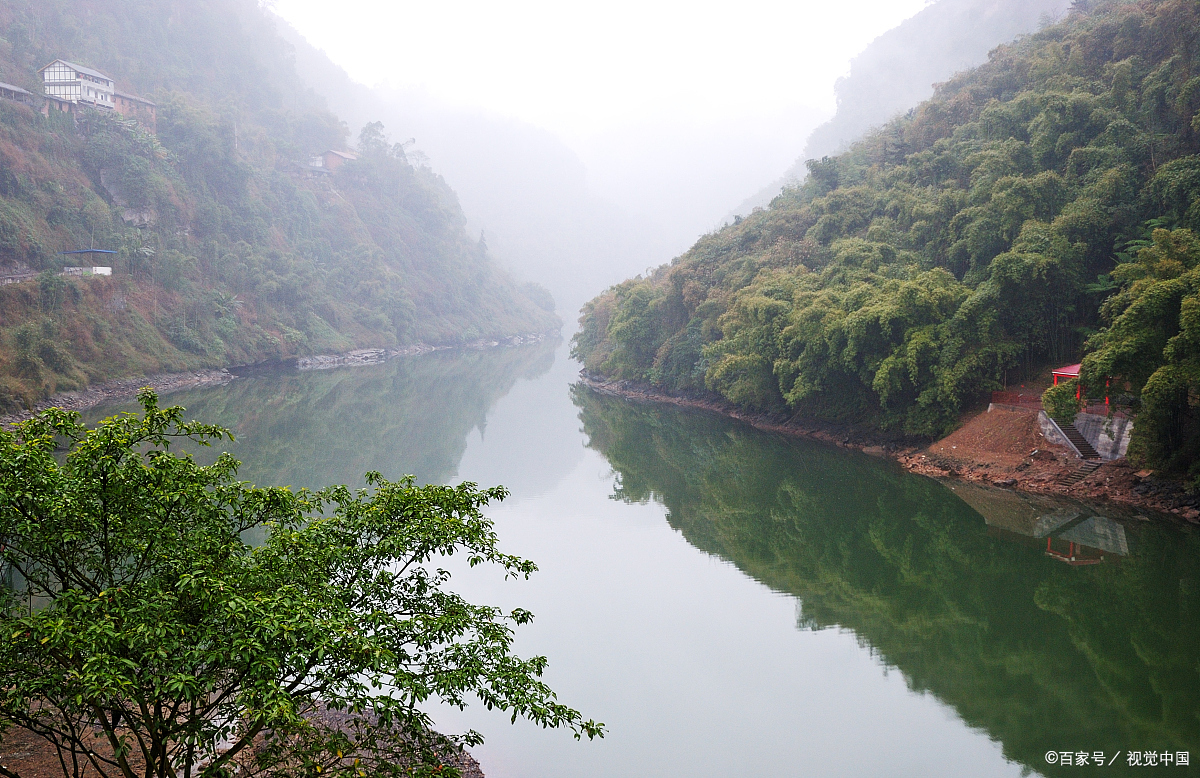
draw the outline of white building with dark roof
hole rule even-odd
[[[56,59],[38,71],[43,79],[43,88],[47,97],[98,108],[115,109],[115,84],[112,78],[101,72],[90,68],[60,59]]]

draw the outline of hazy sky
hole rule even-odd
[[[746,0],[718,3],[695,0],[608,0],[602,3],[535,0],[445,0],[415,3],[370,0],[274,0],[274,9],[364,85],[418,86],[452,103],[477,106],[544,126],[571,141],[630,125],[686,119],[704,123],[740,115],[776,115],[799,104],[825,110],[832,108],[832,84],[847,68],[849,59],[875,37],[921,9],[927,0]]]
[[[689,242],[747,196],[779,176],[802,151],[807,133],[834,111],[833,82],[848,71],[849,60],[877,36],[922,9],[928,0],[746,0],[718,3],[701,0],[620,0],[568,2],[537,0],[428,0],[418,3],[371,0],[265,0],[361,84],[422,90],[437,100],[522,120],[552,131],[576,151],[587,166],[594,191],[661,221],[687,220],[674,225]]]

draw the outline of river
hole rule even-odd
[[[971,776],[1125,774],[1129,750],[1200,754],[1200,531],[1112,510],[936,482],[862,454],[769,433],[711,414],[596,395],[580,387],[563,343],[430,354],[375,365],[306,372],[260,369],[227,385],[171,394],[164,402],[187,406],[189,416],[233,428],[242,478],[260,484],[359,484],[368,469],[430,482],[504,483],[513,495],[490,511],[505,550],[533,559],[541,569],[530,581],[506,582],[486,571],[456,569],[456,588],[478,601],[532,610],[537,620],[518,631],[518,650],[551,658],[546,678],[564,702],[609,726],[606,739],[583,743],[479,709],[434,711],[444,731],[476,728],[488,741],[474,752],[490,778],[598,778],[602,776]],[[1104,753],[1105,768],[1059,765],[1065,752]],[[90,421],[129,406],[94,409]]]

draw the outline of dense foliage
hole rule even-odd
[[[988,63],[942,84],[930,101],[872,133],[839,157],[810,161],[807,180],[741,222],[707,236],[671,264],[612,288],[586,306],[574,352],[594,371],[679,391],[709,389],[742,406],[869,423],[923,435],[939,434],[955,423],[965,404],[1010,380],[1030,377],[1049,363],[1077,362],[1089,337],[1097,350],[1136,324],[1121,302],[1101,306],[1113,291],[1133,282],[1118,299],[1141,295],[1131,269],[1152,228],[1200,227],[1200,117],[1200,5],[1192,0],[1108,0],[1078,4],[1065,21],[992,52]],[[1143,383],[1163,361],[1187,360],[1183,341],[1163,352],[1179,325],[1164,312],[1159,349],[1146,351],[1140,372],[1113,361],[1110,376],[1127,382],[1135,397],[1192,391],[1175,412],[1194,417],[1197,385],[1185,370],[1160,377],[1160,391]],[[1089,361],[1083,380],[1092,388],[1104,386],[1101,362]],[[1141,450],[1154,457],[1158,444],[1144,443]]]
[[[1131,553],[1090,566],[1069,566],[1046,555],[1046,538],[1033,536],[1032,518],[1065,511],[1094,517],[1094,507],[1041,503],[1042,498],[959,483],[956,494],[971,492],[970,506],[938,481],[913,478],[875,459],[758,431],[736,422],[667,405],[632,404],[584,390],[574,394],[589,445],[604,455],[614,471],[615,499],[664,504],[668,522],[697,548],[731,562],[759,582],[797,598],[800,628],[851,630],[882,664],[900,671],[910,689],[931,694],[1003,747],[1004,756],[1040,775],[1075,775],[1079,767],[1047,765],[1043,755],[1051,742],[1072,743],[1079,749],[1154,748],[1198,752],[1200,741],[1200,615],[1193,602],[1200,580],[1200,534],[1194,527],[1130,520],[1118,525]]]
[[[1074,423],[1077,414],[1083,409],[1083,399],[1078,378],[1058,382],[1046,390],[1042,395],[1041,399],[1043,408],[1052,418],[1061,422]]]
[[[1190,229],[1154,230],[1151,242],[1139,250],[1136,261],[1123,262],[1113,272],[1113,278],[1121,283],[1122,289],[1103,303],[1102,312],[1111,325],[1093,339],[1094,350],[1083,362],[1083,373],[1097,384],[1107,376],[1118,376],[1140,391],[1141,408],[1137,421],[1139,434],[1133,439],[1134,454],[1169,469],[1186,473],[1200,481],[1200,414],[1195,413],[1200,393],[1200,241]]]
[[[541,680],[545,657],[521,658],[512,653],[513,626],[531,621],[529,612],[471,604],[445,587],[450,576],[436,560],[463,553],[473,566],[490,562],[507,576],[525,578],[536,569],[532,562],[503,553],[483,507],[506,496],[503,487],[416,485],[410,476],[394,483],[368,472],[366,490],[335,486],[316,491],[256,487],[236,480],[238,462],[225,453],[208,466],[170,451],[172,443],[207,444],[230,436],[221,427],[183,420],[182,407],[159,409],[154,393],[143,390],[143,413],[110,417],[91,430],[76,415],[55,408],[0,434],[0,566],[17,574],[0,589],[0,733],[15,725],[42,737],[58,752],[65,776],[230,777],[454,775],[439,766],[446,749],[482,741],[474,731],[457,738],[434,734],[422,705],[432,700],[463,707],[471,698],[539,724],[597,737],[603,728],[560,703]],[[0,775],[21,777],[1,764]]]
[[[559,324],[542,289],[521,289],[490,260],[483,242],[468,237],[456,196],[429,167],[412,165],[376,122],[363,129],[354,148],[361,154],[329,177],[306,171],[312,155],[346,146],[348,130],[295,76],[290,50],[253,0],[125,0],[97,5],[79,0],[2,0],[0,12],[0,79],[40,92],[36,69],[58,56],[98,68],[117,78],[118,88],[151,97],[158,105],[157,135],[116,115],[87,114],[77,124],[64,114],[45,118],[19,104],[0,103],[0,273],[49,271],[42,281],[0,288],[0,399],[9,402],[106,378],[148,371],[236,363],[358,347],[454,342],[553,329]],[[114,277],[63,280],[53,276],[64,264],[115,265]],[[117,258],[65,258],[57,252],[92,247],[119,250]]]

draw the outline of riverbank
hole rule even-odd
[[[361,349],[339,354],[308,356],[273,362],[127,378],[97,383],[80,390],[59,393],[35,402],[23,411],[0,415],[0,425],[12,425],[53,407],[74,411],[83,411],[102,404],[132,400],[142,388],[148,387],[163,395],[182,390],[224,384],[236,379],[239,372],[267,366],[294,366],[300,370],[317,370],[356,365],[376,364],[393,358],[456,349],[476,350],[537,344],[559,334],[555,332],[516,335],[498,339],[481,339],[461,344],[435,346],[419,344],[401,349]]]
[[[1038,493],[1088,500],[1106,500],[1122,504],[1134,509],[1173,514],[1190,522],[1200,524],[1200,496],[1188,494],[1178,482],[1154,477],[1152,472],[1138,470],[1125,459],[1086,463],[1067,447],[1051,443],[1042,433],[1036,408],[993,405],[986,410],[966,416],[961,426],[951,434],[927,446],[895,454],[894,458],[910,471],[939,478],[951,478]]]
[[[341,354],[300,357],[293,360],[299,370],[318,370],[357,365],[376,364],[400,356],[412,356],[439,351],[460,349],[467,350],[480,350],[499,347],[512,347],[542,343],[551,333],[531,333],[495,339],[479,339],[462,344],[433,346],[421,344],[401,349],[361,349]]]
[[[638,401],[667,403],[719,413],[768,431],[815,440],[875,456],[887,456],[912,472],[936,478],[965,480],[1005,488],[1091,500],[1108,500],[1147,512],[1167,513],[1200,525],[1200,496],[1190,495],[1175,481],[1155,478],[1152,473],[1137,471],[1125,459],[1105,462],[1091,472],[1081,472],[1082,462],[1069,449],[1047,442],[1037,425],[1037,409],[997,407],[967,416],[959,429],[940,440],[927,443],[876,430],[779,415],[747,412],[714,395],[672,395],[637,382],[599,378],[585,370],[580,373],[581,382],[596,392]]]
[[[223,368],[175,373],[166,373],[134,378],[127,378],[95,384],[80,390],[56,394],[38,401],[23,411],[0,416],[0,424],[9,425],[25,420],[40,412],[53,407],[74,411],[82,411],[107,402],[118,402],[135,397],[138,391],[144,387],[150,387],[161,395],[180,390],[227,383],[236,377],[227,369]]]
[[[877,430],[785,416],[779,414],[757,413],[738,408],[715,394],[669,394],[644,384],[626,380],[607,379],[590,373],[586,369],[579,372],[581,382],[596,392],[637,401],[665,403],[706,410],[740,420],[759,429],[810,438],[841,447],[854,449],[878,456],[889,455],[913,449],[911,441],[899,435],[893,435]]]

